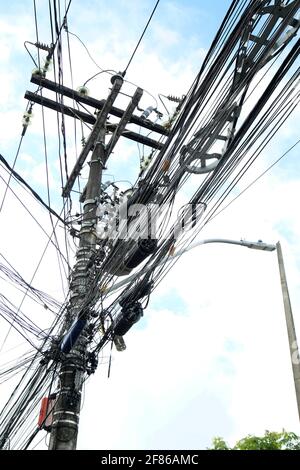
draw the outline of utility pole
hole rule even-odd
[[[86,371],[89,339],[88,327],[91,313],[84,307],[92,280],[90,270],[97,243],[96,230],[97,218],[96,213],[101,191],[101,183],[102,171],[112,150],[130,118],[142,95],[142,90],[138,87],[108,144],[105,144],[106,126],[107,117],[124,81],[121,76],[117,75],[112,78],[113,87],[99,114],[92,131],[78,159],[77,163],[85,158],[91,149],[92,153],[88,181],[85,192],[83,219],[79,239],[79,246],[76,257],[76,261],[70,283],[70,298],[64,330],[66,332],[60,346],[62,357],[59,375],[59,387],[56,404],[54,408],[49,450],[72,450],[76,449],[81,401],[81,393]],[[74,169],[66,186],[71,186],[74,179]]]
[[[293,374],[296,396],[299,419],[300,419],[300,368],[299,353],[298,348],[295,328],[292,311],[287,282],[284,264],[283,259],[282,251],[280,242],[277,242],[276,246],[280,276],[282,293],[284,306],[286,323],[288,336],[289,345]]]

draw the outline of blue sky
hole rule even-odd
[[[279,430],[284,428],[300,433],[296,410],[275,255],[235,247],[208,245],[186,255],[158,288],[145,314],[145,321],[126,336],[127,350],[121,354],[114,351],[111,378],[107,380],[107,365],[100,365],[96,375],[87,382],[79,439],[80,449],[206,448],[217,434],[232,442],[248,433],[262,433],[266,429]],[[155,96],[159,93],[180,95],[187,92],[230,2],[226,1],[162,1],[126,77]],[[270,243],[282,239],[296,324],[299,325],[300,226],[298,205],[300,184],[297,148],[202,232],[201,238],[215,237],[256,240],[261,238]],[[0,78],[3,84],[0,94],[1,152],[12,163],[20,134],[22,115],[26,105],[23,95],[26,89],[35,90],[29,82],[33,65],[23,46],[25,40],[35,41],[33,6],[30,0],[0,2],[0,36],[2,51],[0,59]],[[101,67],[122,70],[126,64],[154,4],[148,0],[86,1],[73,0],[69,17],[69,30],[79,35]],[[12,196],[8,196],[0,222],[9,226],[1,234],[3,251],[25,277],[30,278],[47,240]],[[16,167],[45,198],[46,192],[41,117],[41,110],[35,105],[33,122],[26,135]],[[298,110],[279,135],[258,161],[245,180],[249,182],[299,138],[296,120],[299,116]],[[47,143],[52,182],[51,197],[57,209],[61,207],[57,160],[57,132],[55,116],[46,112]],[[138,168],[137,145],[122,144],[116,150],[108,171],[134,181]],[[75,88],[98,71],[76,38],[71,38],[72,63]],[[40,288],[59,296],[61,292],[54,251],[50,249],[35,279]],[[39,40],[49,42],[50,34],[46,1],[38,1]],[[92,95],[100,99],[106,97],[110,78],[105,74],[89,84]],[[31,210],[50,231],[49,222],[44,212],[30,200]],[[67,55],[64,60],[66,84],[71,85]],[[71,163],[76,158],[72,138],[68,148]],[[144,95],[143,106],[152,105],[152,96]],[[95,431],[97,421],[102,422],[102,429]],[[20,341],[14,335],[11,343]]]

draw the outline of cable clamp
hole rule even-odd
[[[83,208],[85,208],[86,205],[91,204],[95,204],[97,201],[95,198],[93,199],[86,199],[83,204]]]

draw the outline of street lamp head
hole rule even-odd
[[[271,251],[269,252],[276,250],[276,246],[271,244],[268,244],[261,241],[263,240],[258,240],[258,242],[250,242],[242,240],[241,239],[241,243],[249,248],[254,249],[266,251]]]

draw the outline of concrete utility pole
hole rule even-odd
[[[59,346],[61,354],[59,368],[59,388],[54,409],[49,448],[53,450],[71,450],[76,448],[78,429],[82,384],[89,365],[88,347],[90,339],[89,327],[91,313],[86,306],[95,271],[96,235],[96,212],[101,192],[101,183],[102,171],[120,136],[138,142],[156,149],[162,149],[163,143],[126,128],[128,122],[166,137],[170,132],[162,126],[151,122],[133,113],[138,105],[143,93],[142,88],[137,88],[125,111],[114,106],[114,102],[119,92],[123,82],[123,77],[119,74],[112,77],[111,81],[113,85],[107,100],[99,100],[83,95],[76,91],[46,79],[41,75],[32,75],[32,81],[58,94],[95,108],[98,112],[97,118],[91,115],[44,97],[40,100],[35,100],[35,95],[27,90],[25,97],[44,106],[93,125],[93,128],[62,191],[63,197],[69,197],[73,186],[91,151],[90,171],[87,185],[80,199],[83,203],[84,209],[81,230],[79,236],[79,247],[76,257],[76,262],[70,279],[70,299],[61,333],[63,339]],[[120,119],[117,124],[106,121],[109,114]],[[108,132],[112,133],[109,143],[105,144],[105,136]]]
[[[61,344],[62,358],[59,375],[59,387],[56,404],[54,408],[49,450],[72,450],[76,449],[81,399],[81,393],[86,370],[89,336],[88,329],[91,311],[84,307],[87,298],[92,277],[91,268],[93,257],[96,252],[96,227],[97,221],[96,212],[101,191],[101,183],[102,171],[112,150],[130,118],[142,95],[142,90],[138,88],[129,104],[108,144],[105,146],[106,124],[107,117],[122,85],[123,81],[122,77],[118,75],[112,78],[113,87],[99,114],[89,138],[78,159],[78,163],[85,158],[90,150],[92,151],[88,181],[85,192],[83,220],[79,237],[80,241],[70,285],[70,300],[64,327],[64,338]],[[70,177],[71,185],[74,178],[74,169]]]
[[[283,259],[282,251],[281,247],[280,242],[277,242],[276,246],[280,276],[282,293],[284,306],[286,323],[288,336],[289,345],[293,374],[296,396],[299,419],[300,419],[300,372],[299,353],[298,348],[295,328],[292,311],[287,282]]]

